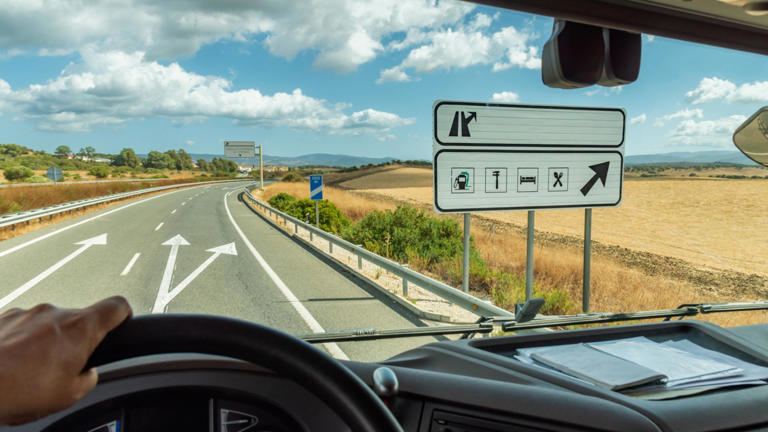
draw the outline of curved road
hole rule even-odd
[[[168,192],[103,209],[0,242],[0,311],[13,307],[30,307],[38,303],[47,302],[66,307],[82,307],[104,297],[119,294],[128,298],[136,314],[157,313],[199,313],[223,315],[258,322],[294,334],[369,327],[392,329],[426,325],[350,273],[303,246],[267,223],[238,200],[239,189],[250,182],[198,186]],[[435,340],[425,337],[322,345],[334,357],[365,361],[382,360],[405,350]]]

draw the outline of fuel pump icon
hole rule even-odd
[[[459,175],[455,177],[453,188],[456,190],[466,190],[470,188],[469,179],[469,173],[463,170]]]

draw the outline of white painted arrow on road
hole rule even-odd
[[[82,246],[32,279],[16,289],[1,299],[0,300],[0,308],[4,307],[59,269],[92,246],[97,245],[107,245],[107,234],[106,233],[73,244]]]
[[[206,250],[206,252],[214,253],[171,291],[166,296],[164,301],[163,308],[171,301],[212,263],[222,254],[231,255],[237,255],[236,247],[234,242]]]
[[[181,236],[177,234],[177,235],[161,244],[164,246],[171,246],[169,257],[165,268],[156,300],[151,313],[162,313],[165,306],[163,300],[167,295],[169,291],[178,251],[180,246],[187,246],[191,244]]]

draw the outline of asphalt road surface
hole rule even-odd
[[[116,205],[0,242],[0,312],[13,307],[25,308],[44,302],[66,307],[82,307],[104,297],[120,294],[128,299],[136,314],[161,313],[205,313],[245,319],[274,327],[293,334],[305,334],[357,328],[395,329],[426,325],[406,310],[399,307],[353,275],[298,243],[263,220],[238,200],[238,193],[248,182],[207,185],[172,191]],[[436,340],[428,337],[319,345],[335,357],[366,361],[383,360],[403,351]]]

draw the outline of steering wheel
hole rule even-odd
[[[195,353],[219,355],[246,361],[269,369],[299,384],[325,402],[353,431],[370,432],[402,432],[402,428],[389,410],[366,384],[342,364],[311,345],[293,336],[269,327],[236,319],[206,315],[167,314],[163,315],[147,315],[130,318],[107,335],[89,359],[86,369],[117,361],[146,355],[170,353]]]

